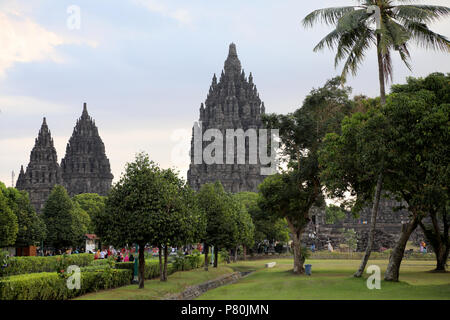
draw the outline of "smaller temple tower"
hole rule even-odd
[[[93,119],[89,116],[86,103],[84,103],[81,117],[77,121],[70,139],[67,145],[65,158],[62,159],[61,166],[63,184],[67,190],[70,196],[72,196],[83,193],[96,193],[105,197],[111,188],[113,177],[111,172],[109,159],[106,156],[104,143],[99,135],[98,130]]]
[[[44,116],[42,125],[37,138],[35,140],[35,144],[30,155],[30,161],[25,172],[22,165],[16,184],[16,189],[27,191],[29,194],[31,203],[35,208],[37,212],[41,212],[46,201],[55,184],[61,184],[61,174],[57,159],[57,154],[51,134],[46,122],[46,118]]]

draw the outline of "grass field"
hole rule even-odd
[[[243,270],[256,269],[254,273],[236,283],[220,287],[209,291],[198,298],[200,300],[228,299],[245,300],[249,299],[262,300],[301,300],[334,299],[354,300],[363,299],[384,299],[389,300],[404,299],[408,300],[417,299],[450,299],[450,273],[436,273],[428,272],[435,267],[435,261],[417,261],[411,260],[402,262],[400,274],[400,282],[396,283],[381,281],[381,289],[368,290],[366,284],[368,273],[361,280],[352,277],[359,264],[360,260],[307,260],[312,266],[312,276],[293,276],[292,271],[292,259],[278,259],[276,267],[269,269],[264,268],[264,264],[272,260],[240,262],[230,266],[236,269]],[[387,260],[371,260],[368,265],[374,264],[380,267],[383,275],[387,265]]]
[[[352,277],[359,264],[360,260],[307,260],[312,266],[312,276],[297,276],[292,274],[292,259],[269,259],[271,260],[243,261],[228,265],[222,265],[218,269],[210,268],[209,272],[200,269],[172,274],[165,284],[157,279],[145,281],[145,289],[141,290],[134,285],[88,294],[78,298],[91,300],[162,299],[170,293],[182,292],[186,287],[207,281],[235,271],[244,271],[255,270],[252,274],[233,284],[223,286],[209,291],[198,298],[200,300],[230,299],[243,300],[253,299],[258,300],[300,300],[333,299],[355,300],[362,299],[381,299],[392,300],[403,299],[407,300],[416,299],[443,299],[450,300],[450,273],[436,273],[428,272],[435,267],[435,261],[423,261],[413,260],[403,261],[400,274],[400,282],[394,283],[381,281],[381,289],[369,290],[366,285],[368,274],[364,274],[364,278],[358,279]],[[369,264],[378,265],[381,269],[381,279],[387,265],[387,260],[370,260]],[[277,265],[269,270],[265,268],[265,262],[276,261]]]
[[[164,298],[168,294],[181,292],[189,286],[202,283],[219,277],[225,274],[233,273],[233,269],[227,266],[221,266],[218,268],[209,268],[208,273],[201,269],[181,272],[177,272],[169,276],[167,282],[162,282],[158,279],[149,280],[145,281],[145,285],[144,289],[140,289],[135,284],[109,290],[105,290],[94,293],[90,293],[76,298],[76,300],[152,300]]]

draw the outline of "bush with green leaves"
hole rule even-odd
[[[95,291],[117,287],[131,283],[130,270],[120,270],[112,269],[108,272],[100,271],[93,271],[81,272],[81,289],[71,289],[67,287],[66,279],[60,277],[55,273],[38,273],[10,276],[0,281],[0,300],[64,300],[73,298],[80,295]]]
[[[32,273],[49,272],[54,272],[57,261],[62,256],[51,256],[47,257],[31,256],[26,256],[22,257],[13,257],[9,258],[8,265],[6,268],[0,268],[0,276],[8,276],[15,275]],[[86,253],[84,254],[74,254],[66,256],[65,261],[68,265],[76,265],[82,267],[90,265],[94,260],[94,255]]]

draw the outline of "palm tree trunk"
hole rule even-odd
[[[370,256],[372,249],[375,236],[376,226],[376,222],[378,211],[381,193],[383,176],[381,172],[378,177],[372,209],[371,216],[370,230],[367,247],[366,248],[365,254],[362,259],[360,266],[356,273],[355,272],[354,277],[361,277],[364,271]]]
[[[386,102],[385,83],[385,79],[383,62],[383,58],[381,52],[380,44],[381,40],[381,35],[377,33],[377,53],[378,65],[379,75],[380,93],[380,97],[381,105],[383,106]]]

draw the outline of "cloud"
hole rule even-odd
[[[72,38],[64,37],[53,32],[47,30],[23,14],[16,8],[12,9],[2,8],[2,12],[0,12],[0,41],[1,45],[0,56],[0,78],[4,77],[7,69],[11,68],[16,63],[27,63],[37,61],[52,61],[56,63],[62,63],[66,60],[55,50],[59,46],[69,44],[79,45],[86,44],[92,47],[96,47],[97,43],[92,41],[88,41]]]
[[[60,104],[31,97],[23,96],[12,96],[0,95],[0,115],[7,116],[7,117],[14,116],[43,116],[51,114],[64,113],[70,109],[66,105]]]
[[[192,22],[192,16],[188,10],[179,8],[175,9],[170,8],[159,2],[155,0],[132,0],[136,4],[145,7],[149,11],[175,20],[183,25],[190,25]]]
[[[36,61],[49,60],[53,61],[57,63],[61,63],[62,59],[55,51],[55,47],[66,43],[63,39],[54,33],[46,30],[28,18],[22,16],[16,11],[0,12],[0,42],[2,45],[2,50],[0,50],[0,76],[4,76],[6,69],[10,68],[16,63],[20,63]]]

